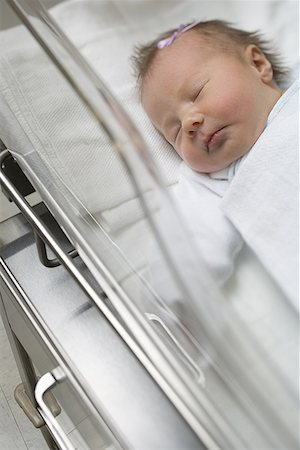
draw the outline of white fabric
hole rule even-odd
[[[299,309],[299,81],[297,80],[279,100],[270,116],[269,124],[252,149],[234,178],[222,202],[222,209],[260,260],[295,308]]]
[[[240,166],[243,161],[247,156],[247,154],[232,163],[227,167],[223,169],[216,172],[213,172],[209,174],[209,178],[219,180],[226,180],[231,181],[238,170]]]
[[[224,170],[209,175],[197,173],[181,163],[179,182],[176,191],[176,196],[197,245],[203,258],[219,285],[223,285],[229,278],[233,271],[235,257],[241,249],[244,241],[254,252],[294,306],[298,307],[298,197],[299,192],[298,179],[299,140],[298,131],[298,98],[299,84],[298,79],[284,94],[276,104],[269,115],[266,129],[248,154]],[[229,175],[238,165],[234,178]]]
[[[120,207],[135,197],[135,193],[120,159],[105,135],[55,67],[29,33],[22,26],[0,33],[1,54],[0,59],[0,103],[0,134],[3,141],[10,149],[26,158],[27,154],[35,152],[40,155],[44,164],[53,169],[53,183],[57,177],[67,190],[71,190],[80,203],[92,214],[97,215],[107,210]],[[128,33],[128,24],[117,6],[110,2],[84,1],[65,2],[53,9],[53,14],[84,55],[110,87],[114,86],[114,91],[118,99],[138,125],[161,171],[167,186],[176,182],[179,159],[170,146],[153,129],[134,92],[134,83],[129,70],[129,58],[134,44],[143,31],[140,24],[132,34]],[[123,227],[133,221],[132,217],[122,215]],[[40,165],[40,171],[37,175],[43,184],[44,168]],[[144,176],[143,180],[144,190],[149,188],[149,181]],[[118,217],[119,222],[122,214],[115,212]],[[126,66],[127,72],[118,68]]]
[[[220,207],[222,198],[229,186],[230,181],[222,179],[212,179],[209,175],[197,173],[182,163],[180,169],[179,182],[175,189],[175,196],[181,210],[186,220],[195,242],[203,259],[218,285],[223,285],[228,279],[232,273],[234,266],[234,259],[236,255],[242,247],[243,242],[239,234],[225,216]]]

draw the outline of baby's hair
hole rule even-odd
[[[245,31],[234,27],[228,22],[220,20],[211,20],[197,23],[192,29],[199,32],[201,36],[210,40],[214,40],[221,45],[223,50],[231,51],[233,47],[227,46],[230,41],[240,46],[256,45],[264,54],[272,66],[274,79],[277,84],[281,83],[288,73],[288,69],[284,67],[277,52],[272,49],[270,42],[263,37],[260,32],[256,31],[252,32]],[[132,58],[135,75],[137,80],[140,93],[142,88],[143,82],[149,72],[156,55],[162,50],[158,48],[158,44],[161,40],[166,39],[173,35],[176,29],[172,29],[161,34],[153,41],[145,45],[136,45]]]

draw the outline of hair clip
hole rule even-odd
[[[170,37],[160,40],[157,44],[157,48],[161,49],[167,47],[173,43],[180,35],[197,25],[200,21],[194,21],[190,23],[185,25],[184,24],[180,25]]]

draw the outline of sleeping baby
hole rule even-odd
[[[242,171],[252,151],[260,145],[261,139],[269,127],[276,127],[276,120],[289,109],[298,90],[295,84],[284,92],[281,87],[288,71],[281,65],[276,54],[270,50],[268,42],[257,32],[245,32],[219,20],[191,23],[165,33],[149,44],[138,46],[133,57],[136,71],[141,102],[147,114],[157,130],[173,147],[182,160],[176,196],[207,266],[218,284],[223,285],[232,273],[234,260],[245,242],[250,246],[270,272],[270,252],[265,259],[261,253],[268,252],[267,248],[260,250],[259,243],[252,242],[244,228],[230,219],[224,211],[223,202],[238,172]],[[284,129],[287,136],[292,128]],[[287,147],[280,151],[290,151]]]

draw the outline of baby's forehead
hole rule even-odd
[[[183,59],[185,59],[185,55],[194,54],[200,54],[204,57],[208,57],[220,51],[237,55],[243,46],[237,42],[233,40],[230,36],[220,32],[208,32],[207,30],[191,29],[181,35],[170,45],[161,49],[158,48],[155,56],[153,60],[153,70],[158,63],[166,59],[178,58],[178,64]]]
[[[185,33],[178,39],[178,43],[181,41],[187,45],[191,45],[192,44],[201,48],[210,48],[226,50],[238,49],[242,46],[228,33],[228,34],[219,30],[195,29],[191,29]]]
[[[207,59],[219,52],[223,53],[225,51],[232,54],[237,53],[241,46],[230,38],[220,33],[206,33],[199,30],[194,30],[192,29],[178,37],[172,44],[165,48],[161,49],[157,49],[156,55],[153,61],[152,69],[155,70],[155,68],[163,63],[172,63],[174,58],[178,64],[191,58],[195,58],[195,64],[199,59],[199,57]]]

